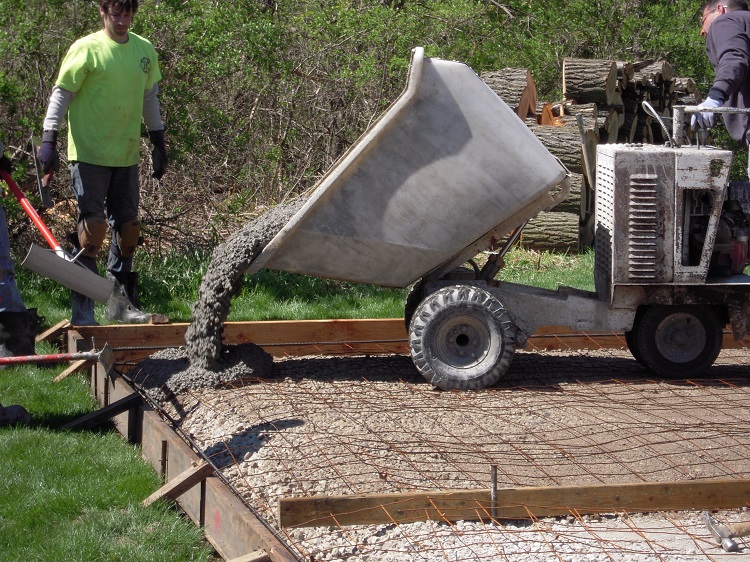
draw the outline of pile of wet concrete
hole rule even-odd
[[[168,400],[173,396],[192,389],[230,384],[242,379],[263,378],[270,376],[273,368],[272,358],[260,347],[251,343],[225,345],[222,341],[224,325],[230,311],[232,298],[241,290],[245,272],[266,246],[300,209],[306,198],[299,198],[289,203],[275,207],[247,224],[215,249],[199,290],[199,298],[193,309],[193,319],[186,332],[184,348],[169,348],[156,353],[140,363],[129,373],[133,382],[158,401]]]

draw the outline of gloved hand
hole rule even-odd
[[[152,168],[153,170],[152,177],[158,180],[163,176],[167,169],[168,159],[165,141],[164,130],[148,131],[149,138],[154,148],[151,153],[152,159]]]
[[[57,143],[58,131],[52,130],[45,130],[43,134],[43,138],[41,146],[38,149],[37,156],[42,166],[43,173],[47,174],[50,170],[59,171],[59,157],[57,149]]]
[[[699,113],[693,113],[691,120],[691,128],[695,131],[698,127],[709,129],[713,127],[715,118],[715,114],[712,112],[701,112]],[[698,105],[698,108],[705,109],[710,109],[722,106],[722,102],[708,96],[705,101]]]
[[[8,158],[3,154],[1,155],[0,156],[0,170],[2,170],[8,173],[9,175],[12,171],[12,165],[10,159]]]

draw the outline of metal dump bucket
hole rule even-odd
[[[315,276],[394,287],[405,287],[427,274],[449,270],[482,251],[517,226],[568,195],[567,169],[548,151],[522,121],[468,66],[457,62],[426,58],[421,47],[413,50],[406,90],[321,179],[306,203],[254,261],[246,272],[253,273],[263,267]]]

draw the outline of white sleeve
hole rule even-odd
[[[52,130],[59,131],[62,121],[66,115],[69,104],[74,97],[76,93],[60,88],[55,85],[52,91],[46,116],[43,125],[43,130]]]
[[[163,130],[164,126],[160,114],[160,107],[158,99],[158,83],[144,93],[143,118],[148,131]]]

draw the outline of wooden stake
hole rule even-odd
[[[62,320],[55,325],[49,328],[40,334],[35,337],[35,342],[48,341],[53,341],[61,337],[66,330],[70,325],[69,320]]]
[[[197,484],[214,473],[214,467],[205,461],[201,461],[194,467],[183,472],[171,480],[143,501],[142,505],[147,506],[162,498],[175,499]]]
[[[94,427],[111,418],[124,412],[137,407],[142,403],[143,400],[139,393],[133,393],[115,402],[96,411],[81,417],[63,426],[62,429],[84,429]]]
[[[55,383],[59,382],[70,375],[74,373],[89,367],[96,362],[89,360],[80,360],[76,361],[54,378],[53,381]]]

